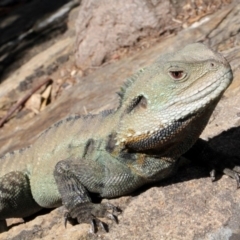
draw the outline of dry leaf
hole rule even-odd
[[[25,104],[25,107],[30,110],[37,114],[39,113],[41,105],[41,95],[38,93],[36,93],[32,95]]]
[[[41,95],[42,99],[43,99],[40,109],[40,111],[44,110],[46,106],[47,106],[49,101],[51,98],[52,85],[53,84],[49,85]]]

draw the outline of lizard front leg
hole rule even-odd
[[[96,232],[96,227],[100,226],[107,231],[106,225],[98,219],[106,217],[117,222],[117,218],[116,215],[118,211],[118,208],[108,203],[104,204],[103,203],[97,204],[93,203],[89,194],[89,191],[83,183],[89,182],[86,185],[90,185],[98,191],[102,188],[100,187],[101,183],[99,182],[99,186],[93,186],[94,184],[96,185],[96,180],[94,176],[99,173],[101,175],[103,169],[98,169],[94,168],[94,172],[89,174],[89,170],[83,171],[85,166],[83,161],[75,160],[64,160],[59,162],[56,166],[54,171],[54,175],[57,185],[59,191],[61,195],[62,200],[62,204],[67,208],[68,212],[65,221],[73,219],[77,219],[78,223],[91,223],[91,231],[92,233]],[[101,168],[101,166],[96,164],[95,167]],[[99,175],[99,181],[101,177]],[[89,162],[90,166],[92,164]]]

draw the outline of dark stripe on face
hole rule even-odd
[[[107,143],[105,148],[107,152],[112,153],[116,145],[115,146],[116,142],[116,132],[114,132],[109,135],[108,136]]]
[[[83,158],[84,157],[88,154],[91,154],[94,150],[95,141],[94,140],[90,138],[86,143],[83,154]]]

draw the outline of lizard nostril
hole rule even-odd
[[[212,60],[209,64],[210,69],[216,69],[217,67],[217,63],[213,61]]]

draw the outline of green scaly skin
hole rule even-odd
[[[151,65],[141,70],[128,80],[119,94],[121,98],[119,106],[116,110],[105,111],[97,115],[91,115],[80,117],[69,117],[57,123],[41,134],[34,144],[30,147],[9,153],[0,159],[0,233],[7,230],[5,219],[15,217],[26,217],[44,208],[54,208],[63,204],[68,210],[67,218],[76,218],[79,223],[86,222],[92,224],[92,232],[97,225],[103,226],[97,217],[107,217],[114,220],[117,208],[109,204],[98,204],[92,203],[91,194],[96,193],[103,198],[110,198],[129,194],[144,184],[161,180],[175,173],[179,157],[184,154],[191,157],[208,148],[204,142],[198,139],[223,93],[232,81],[232,72],[228,63],[222,56],[200,43],[196,43],[187,46],[180,51],[164,55]],[[217,163],[208,159],[209,167],[217,168]],[[236,174],[233,170],[229,170],[233,178]],[[194,145],[195,151],[187,151]],[[221,166],[220,170],[225,171]]]

